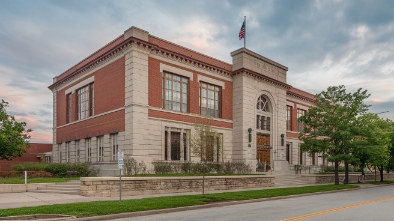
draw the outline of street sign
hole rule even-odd
[[[124,165],[123,160],[124,156],[124,152],[120,149],[118,151],[118,165],[119,169],[122,169],[123,165]]]

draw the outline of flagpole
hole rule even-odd
[[[244,16],[245,30],[244,43],[244,48],[246,48],[246,16]]]

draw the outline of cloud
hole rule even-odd
[[[246,42],[247,48],[289,67],[287,78],[289,84],[312,93],[318,93],[330,86],[344,84],[350,92],[360,87],[367,89],[372,94],[368,101],[372,104],[371,111],[378,112],[389,110],[389,115],[394,112],[394,89],[392,85],[394,78],[394,4],[391,0],[372,1],[368,0],[329,1],[317,0],[313,1],[261,0],[193,1],[184,2],[176,0],[163,1],[159,0],[146,1],[142,0],[129,1],[125,0],[110,1],[106,0],[96,1],[91,0],[81,1],[74,0],[66,1],[43,0],[31,1],[14,0],[10,1],[0,1],[0,97],[10,103],[9,112],[29,121],[37,138],[43,140],[52,139],[52,93],[47,88],[54,78],[121,34],[131,26],[137,26],[156,36],[230,63],[232,59],[229,53],[243,46],[243,41],[238,41],[238,33],[245,15],[247,19]]]

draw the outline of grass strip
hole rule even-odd
[[[368,183],[376,185],[389,184],[394,184],[394,180],[384,180],[383,182],[379,181],[369,181]]]
[[[347,189],[356,188],[359,186],[353,185],[319,185],[317,186],[297,187],[270,189],[220,193],[212,194],[207,194],[203,197],[199,195],[169,196],[150,198],[127,200],[121,202],[117,201],[101,201],[77,203],[49,205],[42,206],[5,209],[0,210],[0,217],[24,215],[43,214],[61,214],[82,217],[124,213],[171,208],[199,205],[223,201],[235,201],[255,199],[311,193]]]
[[[78,180],[81,178],[77,177],[74,177],[70,178],[28,178],[27,182],[28,184],[33,183],[51,183],[62,182],[66,182],[70,180]],[[24,178],[0,178],[0,184],[24,184]]]

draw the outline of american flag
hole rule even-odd
[[[240,30],[239,35],[239,40],[243,39],[244,37],[245,39],[245,27],[246,29],[245,25],[245,21],[244,21]]]

